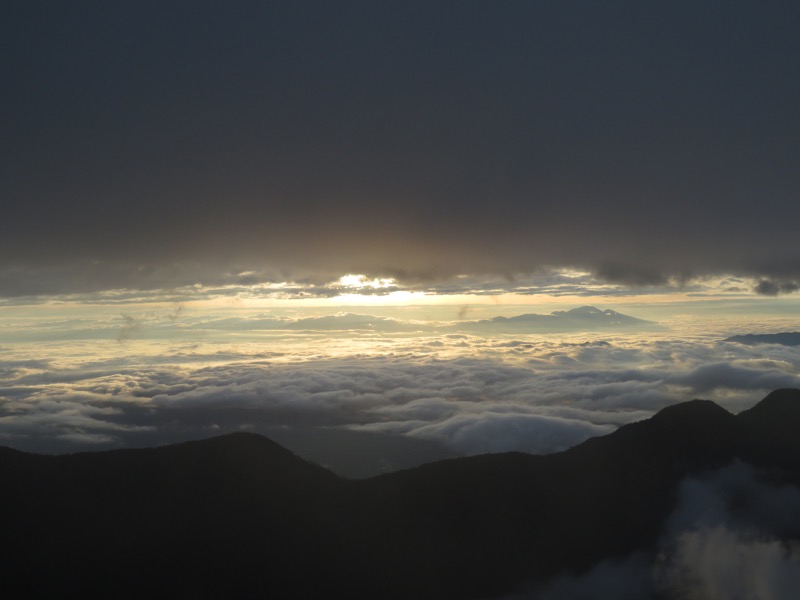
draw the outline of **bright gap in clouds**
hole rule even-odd
[[[342,276],[334,283],[327,286],[339,293],[332,298],[328,299],[327,304],[339,304],[357,306],[389,306],[406,305],[417,302],[425,302],[426,293],[422,291],[413,291],[406,289],[401,289],[395,278],[389,277],[371,277],[361,274],[347,274]]]
[[[365,275],[355,274],[348,274],[340,277],[338,281],[339,285],[345,288],[362,288],[383,289],[395,286],[396,282],[394,278],[384,278],[378,277],[374,278],[370,278]]]

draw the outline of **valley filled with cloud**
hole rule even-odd
[[[472,334],[489,320],[430,322],[352,313],[296,318],[207,313],[175,308],[134,316],[108,311],[106,317],[54,317],[51,321],[6,319],[2,326],[14,343],[0,346],[0,434],[3,444],[38,452],[58,452],[161,444],[240,430],[261,432],[303,455],[349,475],[365,476],[443,457],[515,450],[533,453],[555,453],[629,422],[644,419],[668,405],[697,397],[716,401],[732,412],[740,412],[776,388],[800,387],[800,349],[778,344],[747,345],[724,340],[725,334],[685,327],[653,329],[651,321],[642,321],[644,332],[623,328],[531,334],[530,319],[508,319],[502,333]],[[509,333],[514,322],[521,322],[519,334]]]

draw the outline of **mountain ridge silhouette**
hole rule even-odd
[[[337,592],[352,598],[481,598],[510,593],[525,582],[543,582],[560,573],[583,571],[602,560],[652,550],[674,505],[681,480],[740,460],[780,474],[782,483],[800,484],[800,443],[792,433],[800,424],[800,390],[776,390],[748,411],[734,415],[710,401],[694,400],[667,407],[649,419],[630,424],[554,455],[530,455],[516,452],[449,459],[362,480],[348,480],[300,458],[263,436],[241,432],[163,447],[47,456],[0,448],[0,472],[5,483],[0,506],[6,522],[0,560],[9,586],[21,586],[27,597],[49,597],[69,589],[86,596],[198,598],[299,597]]]
[[[549,333],[573,331],[604,331],[608,330],[647,331],[664,331],[668,329],[656,322],[629,316],[610,309],[602,310],[589,304],[568,310],[556,311],[549,314],[525,313],[509,317],[499,316],[493,318],[459,323],[458,329],[507,333],[526,331],[533,333]]]

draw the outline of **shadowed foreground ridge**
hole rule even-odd
[[[511,453],[447,460],[365,480],[349,481],[297,457],[265,437],[241,433],[154,449],[126,450],[58,456],[32,455],[0,447],[0,470],[4,484],[0,507],[4,519],[1,563],[6,586],[17,586],[29,597],[57,597],[69,590],[83,596],[196,598],[340,596],[352,598],[480,598],[509,593],[525,582],[543,581],[559,572],[584,570],[603,559],[652,549],[675,503],[678,485],[688,475],[719,468],[737,460],[780,471],[783,482],[800,483],[800,390],[777,390],[749,410],[735,416],[711,402],[697,400],[669,407],[651,418],[588,441],[562,453],[540,456]]]

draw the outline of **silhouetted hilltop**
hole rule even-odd
[[[1,559],[7,586],[22,586],[27,597],[55,597],[67,589],[85,597],[130,597],[209,598],[341,596],[351,598],[481,598],[509,593],[525,582],[541,582],[561,572],[584,570],[605,559],[653,549],[675,504],[678,486],[686,476],[716,469],[737,459],[777,471],[793,482],[800,481],[800,442],[794,433],[800,423],[800,390],[776,390],[753,408],[735,416],[711,402],[698,400],[670,406],[651,418],[589,440],[562,453],[539,456],[511,453],[450,459],[368,479],[349,481],[299,458],[265,437],[243,433],[152,449],[42,456],[0,448],[0,472],[5,486],[0,505],[5,521]]]
[[[752,408],[739,413],[738,418],[749,423],[761,423],[765,425],[781,425],[785,424],[795,426],[800,425],[800,390],[788,388],[773,391]]]
[[[737,415],[737,419],[744,425],[748,447],[742,453],[744,459],[758,464],[783,466],[787,471],[787,475],[795,485],[800,484],[800,389],[780,389],[772,392],[754,407]]]
[[[709,468],[705,463],[720,455],[724,461],[733,452],[738,428],[736,417],[715,403],[704,400],[693,400],[664,408],[651,418],[624,426],[606,436],[591,439],[565,452],[569,454],[607,452],[613,453],[615,460],[626,460],[625,456],[631,456],[630,460],[640,461],[644,459],[672,462],[676,459],[688,460],[693,468]]]

